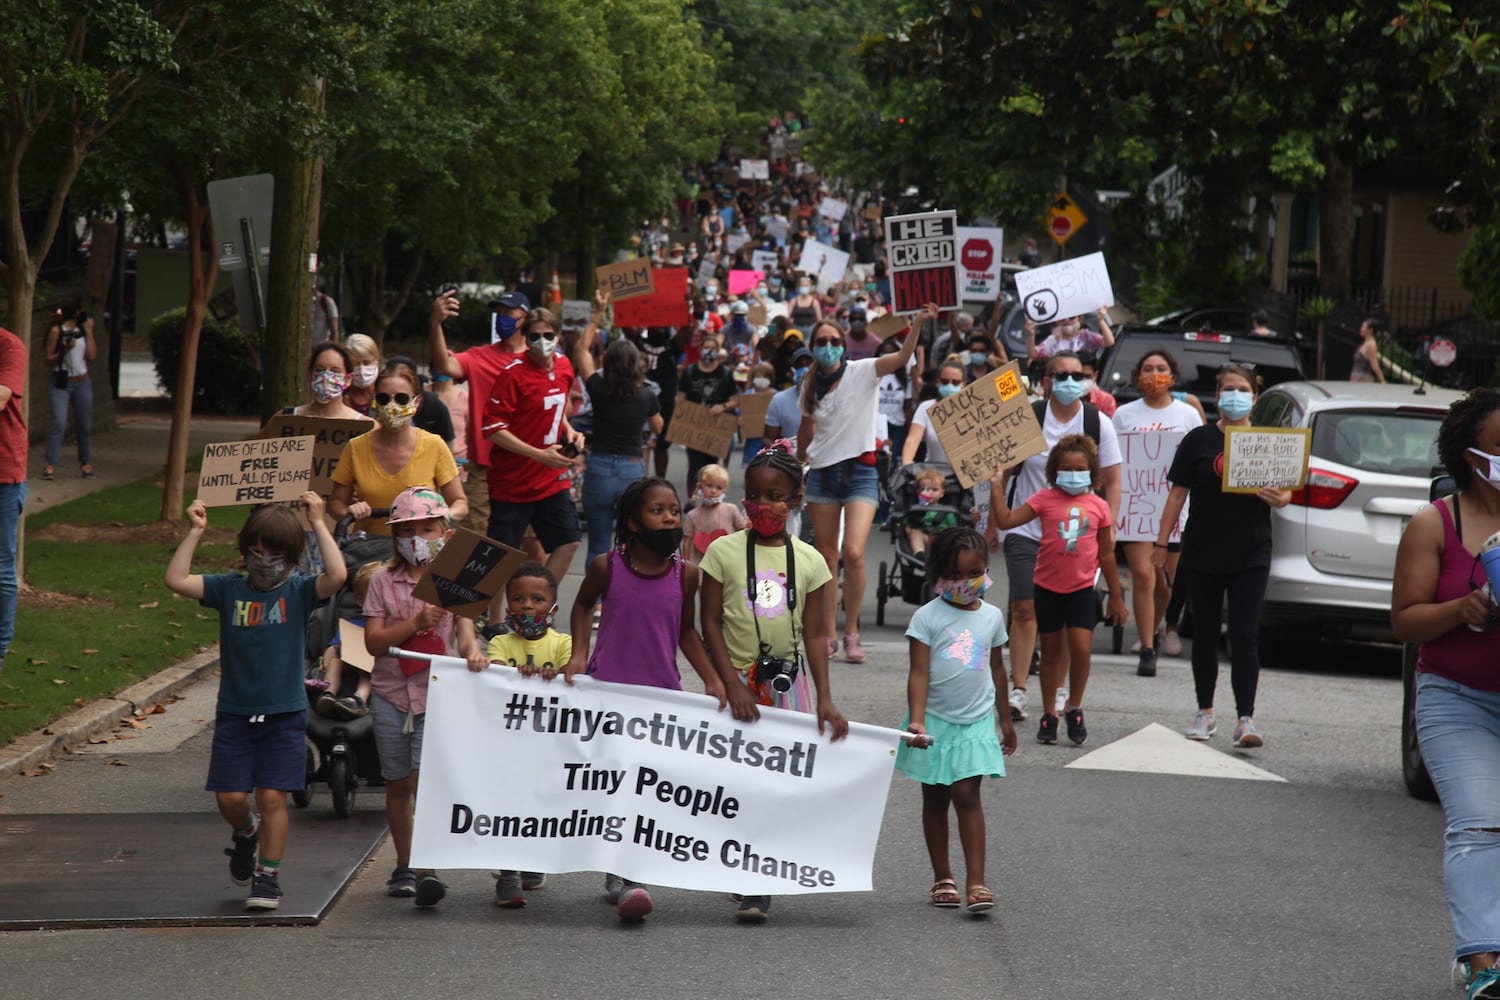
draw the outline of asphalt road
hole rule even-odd
[[[981,921],[925,905],[931,876],[921,838],[919,788],[898,773],[893,780],[876,862],[874,893],[782,898],[765,926],[739,926],[723,895],[655,889],[656,911],[642,927],[621,927],[600,899],[596,875],[558,875],[519,912],[496,909],[486,872],[452,873],[449,898],[433,913],[383,895],[393,856],[385,844],[318,928],[17,932],[0,935],[5,997],[197,997],[230,992],[254,996],[389,997],[698,997],[711,995],[828,998],[908,997],[1089,998],[1449,996],[1450,935],[1441,885],[1441,813],[1405,795],[1398,771],[1399,659],[1389,647],[1318,647],[1264,670],[1257,718],[1268,742],[1259,752],[1230,750],[1227,722],[1206,749],[1172,737],[1152,741],[1151,723],[1180,731],[1194,710],[1188,661],[1164,657],[1156,679],[1135,678],[1133,658],[1097,655],[1086,707],[1091,740],[1085,748],[1037,745],[1034,720],[1020,725],[1021,744],[1006,779],[985,784],[990,885],[1000,904]],[[62,759],[50,776],[0,781],[0,814],[213,810],[203,787],[212,687],[179,702],[131,742],[127,767],[109,765],[110,754],[85,753]],[[893,603],[887,628],[875,628],[872,593],[865,611],[868,664],[834,666],[835,699],[850,718],[895,726],[904,708],[906,604]],[[1226,775],[1245,761],[1283,780],[1240,780]],[[1159,772],[1208,764],[1215,778]],[[223,844],[182,845],[217,858]],[[379,809],[378,791],[364,792],[360,808]],[[1088,763],[1131,770],[1067,767],[1103,750]],[[285,877],[295,878],[296,840],[292,840]],[[871,543],[872,567],[887,549],[884,539]],[[990,598],[1003,604],[1003,581]]]

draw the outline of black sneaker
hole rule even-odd
[[[736,911],[737,921],[749,923],[763,923],[767,920],[771,903],[771,896],[744,896],[738,904]]]
[[[1040,743],[1051,745],[1056,744],[1058,737],[1058,716],[1044,713],[1040,720],[1036,739]]]
[[[446,885],[433,873],[429,872],[421,875],[417,883],[415,895],[415,905],[419,907],[429,907],[434,906],[446,896]]]
[[[1139,677],[1155,677],[1157,673],[1156,659],[1157,655],[1155,649],[1142,648],[1139,652],[1139,657],[1137,671]]]
[[[1087,742],[1088,735],[1084,720],[1083,709],[1075,707],[1065,713],[1068,738],[1076,745],[1081,746]],[[1056,725],[1055,720],[1053,726],[1054,741],[1055,741]]]
[[[339,700],[331,691],[324,691],[318,698],[314,706],[315,715],[326,718],[333,718],[337,716],[339,711]]]
[[[278,908],[283,893],[277,876],[255,872],[253,876],[253,885],[246,903],[246,910],[273,910]]]
[[[336,700],[332,709],[333,717],[347,721],[367,716],[369,710],[362,698],[355,693]]]
[[[230,857],[229,870],[234,884],[238,886],[250,885],[257,860],[258,842],[258,824],[255,831],[243,838],[236,834],[232,837],[233,847],[224,849],[224,854]]]

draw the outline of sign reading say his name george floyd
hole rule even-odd
[[[470,674],[461,659],[436,657],[429,673],[426,732],[411,861],[420,867],[470,869],[519,868],[546,872],[609,871],[637,882],[699,890],[776,895],[868,890],[899,733],[852,722],[847,738],[831,744],[814,716],[762,706],[758,721],[742,724],[701,694],[602,682],[580,675],[574,685],[540,683],[504,666]],[[525,762],[521,767],[475,767],[476,760]]]
[[[454,531],[416,586],[413,592],[416,597],[462,617],[474,618],[487,607],[494,596],[501,593],[510,576],[525,559],[524,553],[460,527]]]
[[[258,439],[312,436],[314,441],[311,490],[327,498],[332,489],[332,477],[347,441],[375,427],[374,421],[338,419],[293,414],[277,414],[257,433]]]
[[[1311,428],[1275,428],[1231,426],[1226,428],[1221,487],[1225,493],[1257,493],[1261,488],[1296,489],[1305,485],[1310,450]]]
[[[1047,449],[1039,424],[1034,415],[1030,399],[1021,383],[1018,362],[1012,362],[996,371],[978,379],[953,396],[935,401],[927,413],[961,485],[965,488],[994,477],[998,468],[1007,468]]]
[[[312,488],[312,472],[315,455],[315,438],[311,436],[256,439],[207,445],[204,450],[197,498],[209,507],[291,501]]]
[[[691,308],[687,296],[689,273],[685,266],[653,269],[654,290],[648,295],[637,296],[623,302],[615,301],[615,325],[627,327],[681,326],[692,324]]]
[[[956,213],[952,211],[886,217],[888,273],[892,291],[892,310],[896,312],[915,312],[929,302],[943,309],[957,308],[960,303],[961,276],[958,249]]]
[[[673,417],[667,428],[667,439],[670,443],[682,445],[705,454],[720,456],[726,455],[732,443],[738,424],[737,418],[731,413],[713,413],[710,408],[687,400],[681,400],[673,411]]]
[[[655,289],[653,270],[649,261],[642,259],[631,259],[597,267],[596,276],[598,287],[609,292],[612,301],[616,303],[651,294]]]

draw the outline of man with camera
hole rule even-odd
[[[12,641],[19,586],[17,567],[20,519],[27,495],[28,434],[21,406],[27,383],[27,361],[25,344],[12,332],[0,326],[0,669],[2,669]]]
[[[92,388],[88,365],[98,354],[93,332],[93,322],[76,304],[56,310],[45,341],[45,358],[52,371],[49,392],[51,414],[45,464],[42,474],[44,480],[54,480],[71,409],[74,418],[81,474],[86,478],[93,478],[94,472],[91,464]]]

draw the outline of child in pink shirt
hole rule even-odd
[[[744,529],[747,523],[743,512],[737,504],[723,502],[729,483],[728,472],[722,465],[710,464],[700,469],[697,477],[695,495],[700,503],[684,516],[682,554],[688,565],[698,565],[710,544],[718,538]]]

